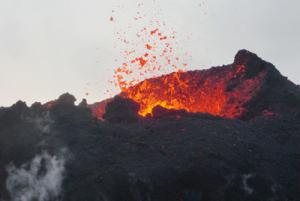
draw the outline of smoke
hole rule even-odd
[[[49,112],[44,113],[44,114],[32,117],[28,117],[26,120],[29,122],[34,124],[39,131],[46,134],[50,134],[50,128],[54,121],[51,119],[50,114]]]
[[[251,194],[255,191],[248,185],[248,179],[250,179],[254,176],[251,174],[244,174],[246,175],[242,175],[242,178],[243,188],[247,194]]]
[[[12,201],[30,201],[34,200],[39,201],[45,201],[54,200],[58,199],[59,195],[61,194],[63,178],[65,169],[65,151],[63,151],[57,156],[55,155],[51,156],[45,151],[40,154],[35,156],[30,162],[23,164],[20,168],[16,168],[14,164],[10,164],[7,168],[8,176],[6,182],[6,187],[10,195]]]
[[[42,117],[38,118],[36,118],[35,117],[34,122],[36,126],[42,133],[46,133],[49,134],[50,132],[50,127],[51,123],[53,123],[51,119],[50,120],[50,116],[49,113],[45,113],[47,114],[41,118]]]

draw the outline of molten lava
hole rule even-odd
[[[246,109],[242,106],[255,96],[255,95],[260,88],[262,78],[265,76],[265,72],[263,71],[253,79],[245,79],[245,67],[242,65],[234,67],[234,66],[212,68],[211,70],[201,71],[177,72],[156,78],[148,79],[136,85],[124,90],[121,96],[132,99],[140,105],[139,114],[143,116],[151,115],[154,107],[159,106],[169,109],[184,110],[193,113],[201,112],[223,117],[232,118],[240,117],[244,113]],[[239,81],[243,79],[242,83]],[[239,85],[235,87],[238,83]]]

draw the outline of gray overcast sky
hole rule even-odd
[[[29,104],[35,101],[43,102],[54,99],[64,92],[69,92],[73,94],[80,100],[89,92],[88,101],[93,102],[106,98],[105,91],[110,87],[108,80],[112,78],[113,68],[116,64],[114,60],[120,56],[119,50],[113,47],[116,42],[113,34],[118,29],[124,29],[128,26],[140,27],[131,18],[137,10],[137,6],[142,0],[46,0],[0,0],[0,88],[1,94],[0,105],[8,106],[20,99],[24,100]],[[296,83],[300,84],[300,0],[181,0],[145,0],[144,12],[154,16],[156,11],[160,9],[160,18],[166,22],[168,26],[178,32],[178,41],[181,47],[192,55],[189,65],[194,69],[200,69],[212,66],[231,63],[236,52],[240,49],[247,49],[256,53],[264,59],[274,64],[283,74]],[[115,10],[116,23],[112,24],[109,20],[113,10]]]

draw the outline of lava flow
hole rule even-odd
[[[146,80],[124,91],[123,96],[131,99],[140,104],[140,108],[139,113],[142,117],[152,113],[153,107],[160,106],[169,109],[179,110],[183,109],[189,112],[206,112],[215,115],[220,115],[227,96],[224,95],[224,86],[220,83],[215,84],[213,79],[207,80],[202,84],[201,76],[180,72],[175,72],[175,73],[157,78]]]
[[[136,85],[129,88],[120,95],[124,97],[132,99],[140,105],[139,114],[142,116],[151,115],[154,107],[159,106],[163,107],[167,109],[184,110],[191,113],[196,113],[200,112],[230,118],[237,118],[242,116],[246,111],[243,105],[253,98],[260,89],[262,82],[261,82],[265,75],[265,71],[260,72],[257,76],[252,79],[246,79],[245,66],[240,65],[238,66],[233,66],[213,68],[209,70],[203,71],[176,72],[156,78],[148,79]],[[234,85],[238,85],[234,89],[230,89],[230,87],[234,87]]]

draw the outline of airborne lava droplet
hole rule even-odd
[[[141,57],[140,56],[139,61],[142,68],[147,62],[147,60],[146,60]]]
[[[150,34],[153,35],[157,33],[158,31],[158,29],[155,29],[151,31]]]
[[[170,72],[183,70],[186,66],[179,62],[179,55],[176,55],[174,44],[177,44],[174,35],[174,30],[169,38],[166,34],[164,34],[159,28],[149,29],[153,31],[148,31],[148,28],[144,27],[139,32],[135,34],[140,40],[142,44],[144,44],[142,51],[137,48],[141,44],[136,44],[126,39],[123,35],[122,37],[121,32],[116,33],[119,35],[119,40],[129,46],[131,50],[126,50],[123,52],[124,60],[121,69],[117,67],[115,71],[115,85],[118,85],[121,90],[123,90],[132,86],[145,79],[158,76]]]
[[[165,22],[161,22],[157,20],[150,19],[146,26],[135,28],[133,34],[131,30],[135,27],[128,26],[128,30],[117,30],[116,35],[118,42],[115,46],[120,48],[121,56],[123,60],[120,65],[114,68],[114,80],[112,81],[113,85],[118,87],[123,93],[127,93],[133,95],[129,97],[136,101],[141,99],[131,93],[129,93],[132,87],[144,80],[146,80],[144,84],[141,87],[146,85],[147,79],[160,76],[172,72],[183,72],[186,66],[182,63],[186,62],[184,51],[181,54],[181,48],[178,48],[178,44],[175,37],[176,33],[175,31],[167,27]],[[141,105],[142,110],[139,114],[144,115],[151,112],[154,105],[159,105],[168,108],[164,101],[153,102],[150,97],[142,97],[148,99],[145,103],[150,103],[149,107],[145,108],[145,105]],[[137,24],[136,20],[139,20],[139,24],[143,19],[144,21],[146,16],[144,12],[136,12],[133,22]],[[110,17],[111,21],[115,21],[113,17]],[[176,104],[176,98],[172,101]],[[174,85],[169,87],[174,88]]]
[[[148,44],[146,44],[146,48],[149,50],[153,49],[152,48],[152,46]]]

